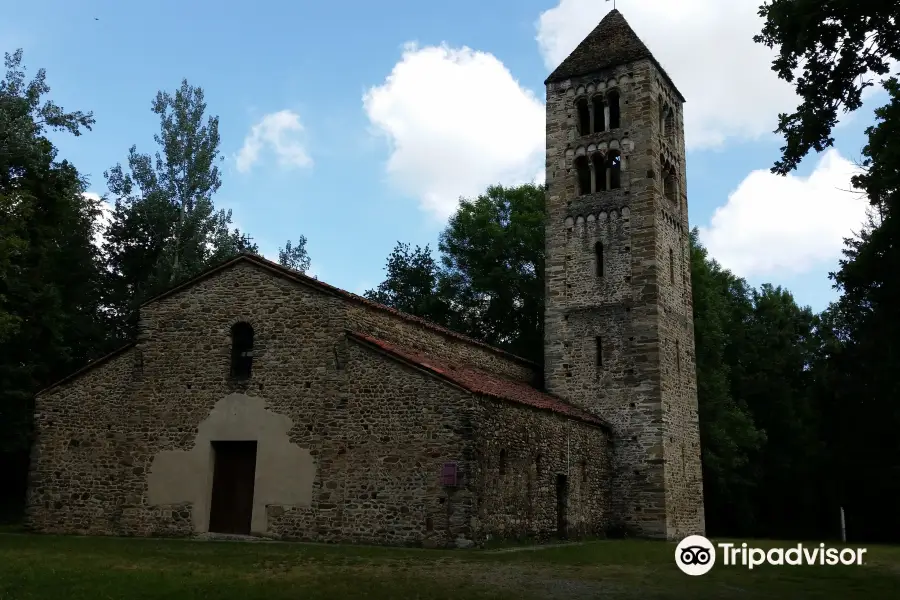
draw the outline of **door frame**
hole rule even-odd
[[[253,512],[253,506],[256,493],[256,483],[259,452],[259,440],[212,440],[210,444],[210,475],[209,502],[207,508],[207,532],[212,533],[220,533],[230,535],[248,535],[252,532]],[[250,454],[252,450],[252,474],[249,479],[250,490],[247,510],[240,516],[234,514],[224,517],[220,514],[216,515],[217,506],[217,483],[234,486],[239,486],[241,481],[245,481],[246,471],[235,474],[230,481],[217,480],[216,474],[222,464],[219,458],[223,448],[230,448],[232,456],[244,454],[237,461],[246,460],[242,467],[249,470]],[[232,505],[231,510],[239,508]],[[242,525],[246,518],[246,526]],[[236,526],[240,521],[241,527]]]

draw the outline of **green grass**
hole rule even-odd
[[[753,569],[716,566],[707,576],[689,577],[678,571],[673,562],[674,545],[660,542],[630,541],[592,541],[583,545],[520,551],[449,551],[276,543],[211,542],[143,539],[61,537],[0,533],[0,599],[30,600],[41,599],[215,600],[348,599],[510,599],[705,598],[736,598],[776,600],[780,598],[891,598],[900,587],[900,547],[869,547],[866,563],[860,567],[762,567]],[[761,546],[782,546],[788,542],[755,542]]]

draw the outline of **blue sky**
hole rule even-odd
[[[515,184],[535,179],[543,167],[543,79],[613,6],[598,0],[568,0],[429,3],[400,0],[332,3],[274,0],[227,4],[204,1],[136,3],[50,0],[32,5],[1,0],[0,46],[8,53],[22,46],[29,72],[46,67],[53,99],[67,109],[93,111],[98,124],[83,137],[58,137],[60,152],[90,178],[90,192],[105,194],[104,170],[125,159],[131,144],[146,152],[155,150],[152,137],[159,125],[149,106],[158,89],[174,90],[183,78],[204,88],[210,113],[220,116],[223,186],[215,199],[271,258],[286,239],[306,235],[314,274],[334,285],[359,293],[381,281],[385,259],[397,241],[434,245],[459,195],[474,196],[492,182]],[[796,105],[791,89],[769,72],[770,53],[749,39],[760,29],[756,0],[660,2],[653,0],[621,0],[618,7],[685,94],[690,219],[716,258],[755,285],[768,281],[791,288],[799,302],[820,310],[835,296],[827,277],[839,258],[842,238],[858,228],[866,203],[846,190],[874,109],[885,96],[875,91],[863,109],[838,128],[836,151],[807,159],[796,177],[780,178],[765,173],[777,157],[781,141],[772,134],[778,113]]]

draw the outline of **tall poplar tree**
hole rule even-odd
[[[119,163],[104,174],[115,206],[105,238],[105,249],[111,280],[108,304],[119,318],[122,336],[132,332],[128,320],[143,301],[197,274],[210,265],[230,257],[241,251],[256,251],[237,230],[233,230],[231,212],[215,208],[213,197],[221,186],[218,117],[206,115],[207,107],[203,90],[184,81],[174,94],[160,90],[152,104],[152,111],[159,117],[160,131],[153,137],[159,148],[153,155],[140,153],[134,145],[129,151],[126,168]]]

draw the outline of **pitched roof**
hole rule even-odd
[[[618,10],[612,9],[556,69],[546,79],[545,84],[557,82],[645,59],[651,60],[679,96],[683,102],[683,97],[677,89],[671,79]]]
[[[388,313],[405,320],[427,328],[440,334],[479,347],[528,367],[537,368],[537,363],[443,327],[423,318],[406,313],[330,285],[252,253],[244,253],[217,266],[212,267],[195,277],[141,304],[141,308],[175,294],[196,284],[242,261],[250,262],[277,275],[297,283],[313,288],[330,295],[341,298]]]
[[[473,393],[549,411],[592,424],[611,431],[611,426],[604,420],[570,404],[561,399],[541,391],[527,384],[509,379],[464,365],[456,364],[426,356],[414,351],[359,332],[347,331],[348,337],[421,369]]]
[[[405,313],[327,284],[254,254],[245,253],[208,269],[197,276],[162,293],[144,302],[141,308],[184,290],[242,261],[247,261],[294,282],[316,289],[325,293],[382,311],[427,328],[440,334],[484,349],[527,367],[535,369],[539,366],[531,361],[480,341],[458,333],[416,316]],[[34,396],[39,396],[72,380],[80,375],[101,365],[135,345],[133,341],[122,347],[89,363],[83,367],[37,392]]]

